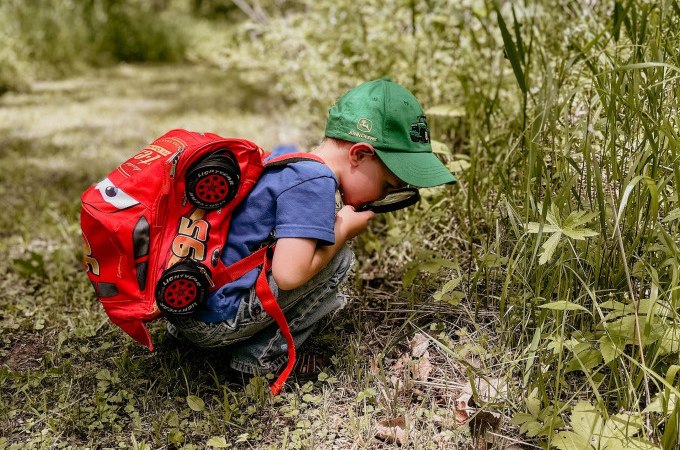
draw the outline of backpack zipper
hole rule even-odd
[[[170,179],[174,179],[176,172],[176,168],[180,158],[181,154],[184,150],[184,149],[185,148],[181,147],[167,160],[167,162],[172,164],[170,171]]]
[[[154,229],[160,232],[162,236],[156,236],[157,242],[160,243],[164,240],[164,229],[163,225],[166,219],[168,208],[159,208],[161,201],[168,198],[172,187],[172,183],[176,173],[176,169],[181,155],[185,147],[181,147],[166,160],[166,164],[170,164],[169,170],[166,169],[162,191],[153,207],[152,213],[153,217],[152,225]],[[150,262],[148,275],[153,278],[155,273],[158,269],[159,263],[163,256],[163,252],[158,251],[155,258]],[[149,294],[152,300],[152,307],[154,312],[158,313],[159,311],[156,303],[156,299],[155,295],[156,287],[154,286],[149,290]]]

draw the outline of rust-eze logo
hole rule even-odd
[[[365,118],[361,118],[357,123],[356,127],[359,131],[366,132],[371,132],[372,128],[372,123],[370,119]]]

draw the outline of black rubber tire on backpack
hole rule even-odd
[[[232,152],[227,149],[219,149],[195,163],[186,171],[185,182],[186,194],[188,201],[198,208],[209,210],[221,209],[230,202],[236,196],[240,183],[240,168]]]
[[[187,315],[194,311],[198,306],[204,302],[207,294],[210,282],[208,278],[209,273],[207,268],[199,268],[199,264],[189,258],[176,264],[164,271],[159,280],[156,286],[155,296],[158,307],[162,312],[175,315]]]

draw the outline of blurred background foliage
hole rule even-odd
[[[645,423],[612,448],[677,448],[680,414],[676,376],[680,349],[680,203],[680,137],[678,130],[680,7],[675,0],[493,2],[488,0],[247,1],[193,0],[4,0],[0,6],[0,90],[29,89],[30,81],[64,76],[92,67],[122,62],[185,62],[221,67],[270,96],[276,107],[290,116],[288,139],[310,146],[319,138],[328,106],[339,94],[366,79],[387,76],[411,89],[426,107],[438,153],[460,180],[459,186],[425,190],[420,208],[384,217],[361,239],[363,280],[398,282],[409,308],[433,310],[444,318],[453,313],[468,315],[467,331],[496,336],[479,355],[482,373],[500,370],[517,381],[506,407],[523,433],[541,442],[568,448],[575,437],[561,430],[570,416],[565,415],[577,397],[592,399],[600,423],[617,411],[625,411],[627,423]]]

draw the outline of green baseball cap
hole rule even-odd
[[[456,182],[455,178],[432,151],[428,127],[423,109],[413,94],[402,86],[386,78],[382,78],[364,83],[348,91],[330,108],[325,134],[326,136],[352,142],[364,142],[372,145],[380,158],[391,171],[404,182],[417,187],[429,187]]]

